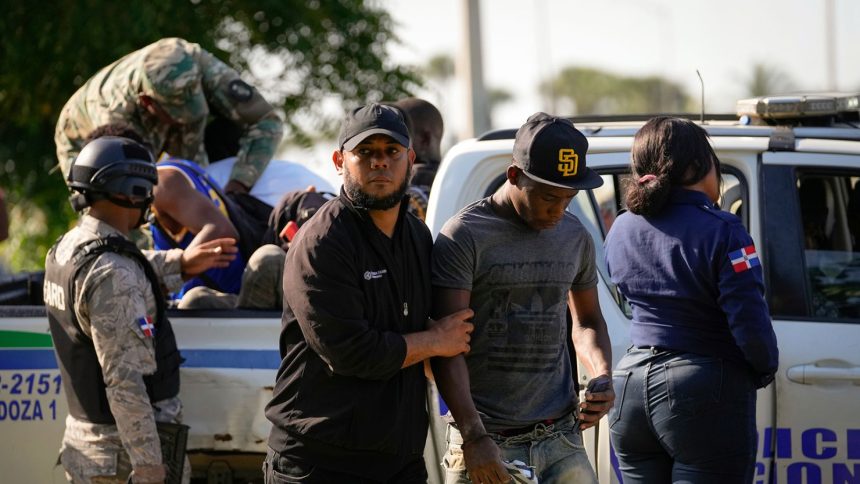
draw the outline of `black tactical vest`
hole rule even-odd
[[[77,248],[74,256],[65,264],[59,264],[54,257],[59,240],[49,251],[46,263],[44,298],[54,345],[71,415],[80,420],[101,424],[113,424],[115,421],[108,404],[103,376],[91,338],[82,331],[74,311],[74,282],[78,272],[100,254],[108,251],[117,253],[140,262],[151,285],[157,306],[154,339],[157,368],[155,374],[143,377],[151,403],[179,395],[179,367],[182,360],[178,351],[172,327],[165,314],[165,304],[161,288],[154,270],[146,258],[134,244],[122,237],[111,236],[92,241]]]

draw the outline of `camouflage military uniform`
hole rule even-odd
[[[69,479],[75,483],[104,482],[125,482],[133,467],[159,465],[163,461],[155,421],[178,422],[181,418],[181,405],[177,397],[150,404],[142,376],[156,372],[156,363],[153,339],[145,336],[135,319],[156,313],[154,294],[142,268],[136,261],[112,252],[106,252],[82,269],[75,281],[74,311],[82,329],[93,341],[106,386],[108,401],[117,425],[88,423],[68,415],[61,451],[61,461]],[[60,264],[68,261],[80,246],[94,239],[120,234],[115,228],[86,214],[78,225],[65,236],[56,249],[56,259]],[[182,251],[143,251],[164,284],[174,289],[181,285],[180,262]],[[186,462],[185,480],[191,478]]]
[[[99,71],[80,88],[65,105],[59,117],[55,132],[58,161],[65,177],[73,159],[80,151],[88,134],[100,126],[118,122],[127,124],[143,136],[157,154],[164,152],[175,157],[193,160],[204,167],[209,163],[203,144],[204,129],[210,109],[242,125],[244,132],[237,161],[229,178],[250,187],[254,184],[272,157],[282,137],[282,121],[255,88],[242,81],[236,71],[196,44],[176,38],[166,38],[131,53]],[[148,95],[179,124],[166,124],[139,104],[139,95]]]

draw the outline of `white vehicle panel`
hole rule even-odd
[[[760,439],[772,439],[776,482],[793,483],[830,483],[855,482],[860,476],[860,324],[827,323],[810,321],[773,320],[780,351],[780,369],[776,378],[776,421],[774,426],[760,429]]]

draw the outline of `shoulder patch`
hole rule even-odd
[[[253,95],[253,88],[245,82],[239,79],[236,79],[228,83],[228,94],[234,101],[245,102],[251,99]]]
[[[728,256],[736,273],[740,273],[760,265],[760,261],[754,245],[750,245],[728,253]]]
[[[148,316],[142,316],[136,319],[136,321],[139,326],[145,337],[150,338],[154,337],[155,331],[155,327],[152,322],[152,317],[147,315]]]

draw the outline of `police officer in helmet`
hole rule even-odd
[[[72,192],[70,200],[74,209],[80,211],[98,201],[105,200],[124,208],[142,210],[141,216],[134,228],[143,223],[145,214],[153,200],[153,186],[157,184],[157,172],[149,151],[140,144],[123,138],[112,137],[94,140],[76,159],[67,178],[67,184]]]
[[[155,422],[179,423],[182,408],[178,398],[180,357],[170,323],[165,316],[163,287],[177,288],[184,279],[212,267],[226,266],[236,255],[234,239],[218,239],[188,251],[141,251],[127,238],[130,231],[143,223],[158,176],[148,149],[132,140],[107,136],[88,143],[73,162],[67,180],[73,207],[82,214],[78,225],[62,236],[47,254],[44,295],[49,322],[69,409],[60,457],[68,479],[74,483],[111,482],[165,482],[167,475]],[[185,460],[185,473],[179,465],[180,478],[186,483],[191,477]]]

